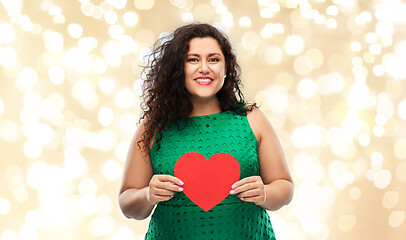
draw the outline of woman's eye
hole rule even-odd
[[[195,58],[190,58],[192,59],[188,59],[187,62],[197,62],[197,59]]]
[[[213,62],[218,62],[221,60],[217,58],[213,58],[208,61]]]

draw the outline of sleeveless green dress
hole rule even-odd
[[[196,205],[182,192],[177,192],[171,200],[158,203],[151,217],[148,231],[145,236],[146,240],[187,239],[199,240],[216,239],[230,239],[259,240],[266,239],[276,240],[268,213],[264,208],[253,203],[240,200],[236,195],[229,195],[220,203],[206,212]],[[174,166],[179,157],[188,152],[199,152],[208,159],[213,155],[221,152],[230,154],[239,162],[241,170],[240,179],[251,176],[259,176],[258,153],[258,143],[250,127],[246,116],[239,115],[230,110],[209,115],[188,118],[186,122],[178,121],[172,122],[162,134],[159,150],[152,149],[150,156],[154,174],[166,174],[174,176]],[[157,147],[155,141],[153,147]]]

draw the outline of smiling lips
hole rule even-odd
[[[210,85],[213,81],[213,79],[209,77],[199,77],[195,79],[196,82],[201,85]]]

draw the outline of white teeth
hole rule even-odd
[[[203,79],[200,78],[195,80],[198,82],[202,82],[205,83],[213,81],[212,80],[207,78]]]

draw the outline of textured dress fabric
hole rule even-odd
[[[276,240],[268,213],[265,209],[251,202],[244,202],[234,195],[229,195],[221,202],[207,212],[203,210],[195,204],[182,192],[177,192],[171,200],[158,203],[151,217],[148,231],[144,238],[149,240],[184,239],[202,240],[211,239],[235,239],[256,240],[266,239]],[[173,121],[162,134],[159,150],[155,150],[157,146],[155,141],[150,156],[154,174],[166,174],[174,176],[174,169],[176,161],[184,154],[190,152],[197,152],[203,155],[208,159],[216,153],[229,153],[239,162],[241,171],[240,179],[252,176],[259,176],[258,153],[258,143],[249,125],[246,115],[239,115],[230,110],[209,115],[192,117],[184,121]]]

